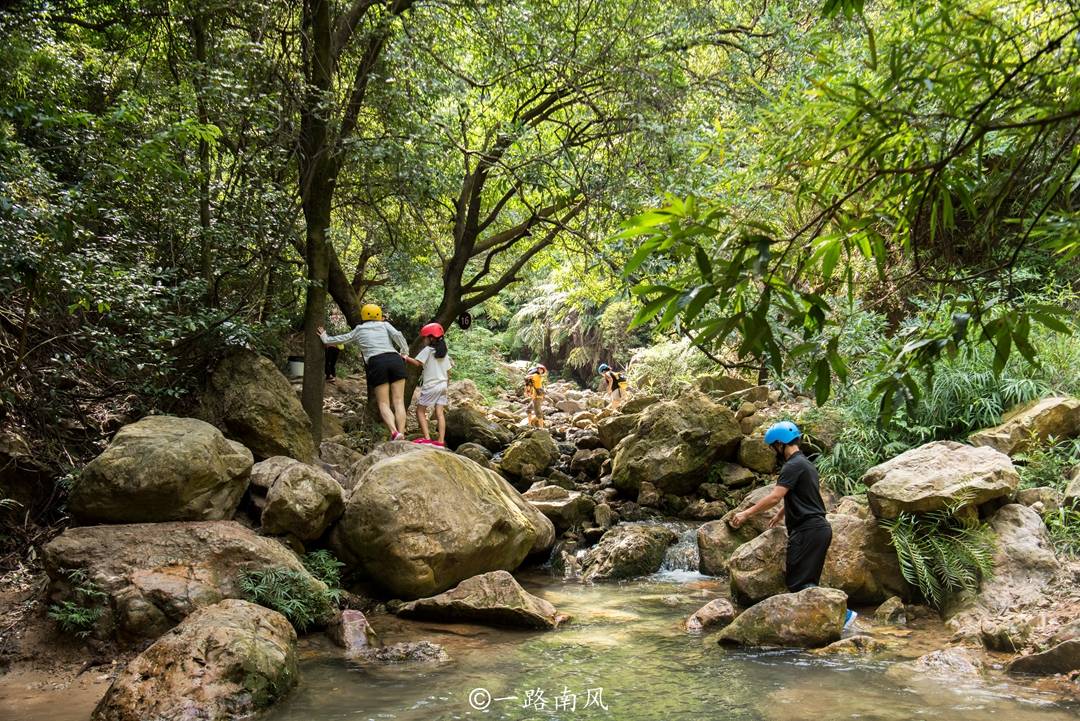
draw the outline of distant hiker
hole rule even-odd
[[[336,383],[336,366],[341,352],[344,348],[344,343],[325,345],[325,357],[324,366],[326,383]]]
[[[430,443],[439,447],[445,447],[446,426],[445,411],[448,404],[448,395],[449,373],[454,364],[448,354],[443,325],[433,322],[422,327],[420,333],[425,345],[415,358],[405,359],[412,364],[422,366],[423,370],[419,398],[417,402],[416,415],[423,437],[414,441],[418,443]],[[438,440],[432,441],[429,433],[428,418],[429,409],[434,406],[438,426]]]
[[[406,420],[404,393],[406,373],[404,359],[408,357],[408,346],[403,335],[390,323],[383,320],[382,308],[373,304],[367,304],[361,308],[361,322],[348,333],[336,336],[327,336],[323,326],[317,329],[324,345],[356,343],[365,362],[367,385],[374,393],[381,417],[391,434],[391,440],[403,439]]]
[[[540,428],[544,427],[543,403],[545,378],[548,372],[544,365],[539,364],[527,371],[524,383],[524,391],[526,398],[531,401],[527,411],[529,425]]]
[[[628,383],[623,373],[613,370],[605,363],[601,363],[598,368],[598,372],[604,380],[605,386],[605,390],[608,395],[611,409],[618,409],[622,402],[626,399],[626,395]]]
[[[797,592],[819,584],[827,553],[832,541],[832,529],[826,518],[826,510],[820,494],[819,475],[815,467],[803,454],[799,445],[801,433],[797,426],[788,420],[771,425],[763,439],[776,453],[783,464],[774,490],[750,508],[734,515],[730,523],[736,529],[750,517],[775,506],[783,500],[784,505],[769,525],[770,529],[784,520],[788,531],[788,541],[786,555],[786,586],[790,592]],[[858,614],[848,609],[844,623],[846,629]]]

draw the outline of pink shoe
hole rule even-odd
[[[428,443],[437,447],[444,448],[446,447],[445,443],[440,441],[434,440],[429,440]]]
[[[391,436],[391,441],[401,440],[404,439],[404,434],[400,432],[394,431]]]
[[[413,440],[414,443],[419,444],[430,444],[433,442],[429,439],[425,438],[418,438]]]

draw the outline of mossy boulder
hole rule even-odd
[[[742,434],[733,412],[725,406],[713,402],[701,394],[691,393],[676,401],[668,401],[655,404],[642,413],[634,433],[618,444],[613,461],[612,480],[616,488],[625,493],[636,495],[643,482],[649,482],[664,494],[689,494],[708,479],[708,469],[715,461],[730,458],[737,450]]]
[[[1049,397],[1017,406],[1004,415],[1000,425],[972,433],[968,440],[975,446],[986,446],[1010,456],[1027,450],[1033,442],[1037,443],[1052,437],[1058,440],[1080,436],[1080,399],[1068,397]]]
[[[247,485],[253,460],[251,452],[240,444],[226,439],[217,428],[200,420],[167,416],[147,416],[139,421],[123,427],[104,451],[84,468],[69,497],[68,510],[81,523],[123,523],[186,520],[219,520],[232,518]]]
[[[361,571],[391,594],[410,599],[437,594],[472,576],[495,570],[514,570],[529,554],[549,549],[555,540],[553,523],[526,501],[503,477],[462,456],[442,450],[413,444],[415,449],[377,461],[357,478],[343,514],[331,534],[331,545],[341,560]]]
[[[315,460],[316,452],[309,420],[291,384],[269,359],[247,350],[237,350],[225,357],[212,372],[208,385],[201,398],[201,416],[222,429],[227,436],[242,443],[251,450],[257,461],[282,454],[309,464]]]
[[[678,537],[673,531],[661,526],[628,524],[617,526],[605,533],[598,544],[587,551],[582,564],[582,580],[624,579],[650,575],[660,569],[667,549]]]
[[[174,721],[202,719],[231,719],[247,716],[267,707],[288,693],[298,680],[298,664],[295,631],[285,617],[276,612],[242,600],[225,600],[199,610],[128,663],[115,679],[91,716],[91,721]]]
[[[840,639],[847,606],[847,596],[840,590],[813,586],[796,593],[788,593],[772,596],[747,609],[719,633],[717,639],[720,644],[756,647],[767,646],[813,648],[823,647]]]

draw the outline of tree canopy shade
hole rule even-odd
[[[639,244],[624,270],[643,302],[635,324],[658,318],[661,326],[680,326],[701,346],[718,349],[733,339],[739,357],[754,357],[779,372],[787,360],[802,357],[810,360],[808,381],[822,403],[829,395],[833,376],[846,379],[846,362],[838,350],[842,299],[865,295],[876,308],[899,307],[908,296],[928,295],[938,304],[937,321],[901,329],[882,361],[875,393],[885,416],[919,398],[918,371],[932,372],[936,360],[974,342],[993,345],[995,371],[1001,371],[1013,351],[1035,360],[1029,337],[1033,323],[1067,333],[1063,307],[1025,300],[1046,279],[1074,277],[1063,262],[1079,253],[1080,218],[1075,211],[1080,175],[1080,62],[1080,9],[1073,2],[879,2],[848,20],[818,26],[814,61],[737,122],[720,126],[705,148],[703,162],[714,166],[718,180],[707,192],[670,197],[664,205],[629,219],[619,237]]]

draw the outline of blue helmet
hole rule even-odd
[[[606,363],[601,363],[598,367],[597,372],[598,374],[602,374],[607,371],[611,369],[610,368]]]
[[[801,433],[798,427],[792,421],[781,421],[773,425],[765,432],[764,441],[768,446],[778,441],[785,444],[789,444],[801,437]]]

